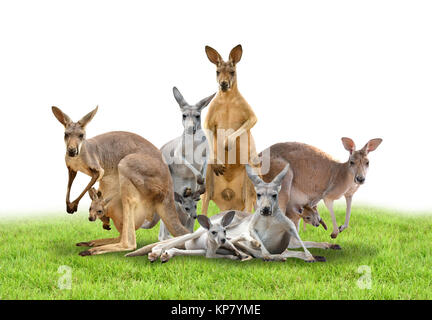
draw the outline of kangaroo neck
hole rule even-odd
[[[353,176],[349,169],[349,161],[342,163],[336,163],[336,166],[332,173],[331,178],[329,182],[329,187],[330,193],[334,193],[334,196],[340,197],[350,186],[353,180]]]

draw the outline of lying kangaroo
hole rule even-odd
[[[210,102],[213,98],[215,94],[203,99],[194,105],[188,104],[178,89],[174,86],[173,93],[175,98],[180,107],[182,114],[182,121],[184,130],[182,135],[165,144],[161,149],[164,159],[167,163],[173,180],[174,191],[182,195],[185,189],[196,190],[201,192],[198,196],[205,192],[205,188],[203,184],[207,166],[207,153],[208,146],[205,134],[201,127],[201,112]],[[162,221],[161,221],[159,236],[159,240],[168,239],[169,233]],[[191,232],[193,232],[193,223],[192,228]]]
[[[111,230],[110,223],[110,217],[106,216],[107,210],[107,206],[111,199],[104,199],[100,190],[97,192],[95,188],[91,188],[88,192],[90,197],[92,201],[89,210],[89,221],[93,222],[99,219],[103,222],[103,229],[107,230]]]
[[[182,225],[175,211],[174,196],[171,176],[159,150],[145,139],[135,134],[126,132],[109,132],[90,139],[85,139],[85,128],[97,112],[97,108],[75,123],[56,106],[51,109],[56,117],[65,126],[66,162],[69,173],[69,178],[66,197],[67,211],[71,213],[77,211],[79,201],[88,190],[98,181],[101,192],[107,198],[119,195],[117,202],[113,200],[108,204],[109,215],[120,234],[118,238],[102,239],[78,243],[77,246],[89,246],[96,247],[80,253],[80,255],[92,255],[110,252],[132,250],[136,248],[136,239],[135,230],[141,227],[151,229],[161,218],[171,234],[179,236],[188,233],[187,229]],[[78,170],[92,177],[91,181],[75,201],[70,202],[70,190]]]
[[[270,171],[262,177],[265,181],[269,181],[279,172],[280,168],[289,163],[291,168],[289,173],[284,179],[279,199],[280,209],[289,216],[296,217],[296,208],[308,205],[315,206],[322,198],[332,217],[333,227],[332,238],[336,238],[338,234],[348,227],[351,210],[352,197],[357,190],[365,181],[366,174],[369,166],[368,153],[375,150],[381,143],[383,139],[372,139],[361,149],[356,151],[355,143],[349,138],[342,138],[342,142],[345,148],[350,154],[347,162],[341,163],[333,159],[329,155],[314,147],[305,144],[293,142],[275,144],[269,148],[270,160]],[[344,224],[338,228],[333,208],[333,202],[344,195],[346,199],[346,216]]]
[[[206,215],[199,215],[197,219],[202,228],[206,230],[200,237],[186,241],[180,246],[185,248],[185,249],[174,247],[167,249],[160,257],[161,262],[166,262],[175,256],[204,256],[207,258],[224,258],[234,260],[243,260],[250,259],[251,257],[240,252],[231,242],[227,237],[226,230],[227,226],[231,223],[235,215],[235,211],[232,211],[225,213],[221,220],[214,224]],[[149,260],[153,262],[159,257],[159,255],[150,253],[149,256]]]
[[[282,181],[289,169],[289,164],[269,183],[262,181],[257,174],[253,172],[250,166],[246,165],[247,174],[254,184],[257,196],[257,208],[254,214],[250,214],[243,212],[236,212],[236,219],[226,228],[227,234],[227,239],[245,254],[266,260],[277,261],[284,261],[288,258],[293,257],[301,259],[308,262],[325,261],[325,258],[320,256],[312,256],[300,238],[293,222],[285,216],[280,209],[278,203],[278,194],[280,190]],[[146,246],[126,255],[127,257],[143,255],[151,253],[150,259],[156,259],[162,255],[165,251],[175,247],[183,246],[187,241],[200,238],[204,233],[204,229],[199,229],[193,233]],[[289,244],[291,246],[291,238],[295,238],[299,247],[303,248],[304,252],[287,250]],[[210,218],[212,224],[218,223],[227,212],[222,212]]]
[[[210,155],[206,178],[206,192],[203,196],[203,214],[207,215],[209,201],[213,200],[222,211],[232,209],[252,212],[255,196],[253,185],[246,175],[244,165],[256,157],[255,145],[250,131],[257,121],[256,117],[252,109],[239,92],[237,86],[236,66],[242,55],[242,46],[238,45],[230,51],[229,59],[226,63],[216,50],[208,46],[204,48],[210,61],[216,65],[217,69],[216,73],[219,86],[219,91],[211,103],[205,121],[204,126],[209,144]]]

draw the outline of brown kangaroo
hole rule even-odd
[[[283,180],[279,198],[279,204],[282,210],[298,224],[300,217],[295,218],[298,213],[297,208],[307,205],[314,207],[322,198],[332,217],[333,227],[332,238],[336,238],[338,234],[348,227],[351,211],[352,196],[365,181],[366,174],[369,166],[368,153],[375,150],[381,143],[382,139],[372,139],[361,149],[357,151],[353,140],[349,138],[342,138],[342,142],[346,150],[350,153],[348,161],[341,163],[335,160],[331,156],[316,148],[307,144],[292,142],[274,144],[270,148],[270,163],[270,171],[263,176],[264,181],[270,181],[288,162],[291,168]],[[346,215],[344,225],[338,227],[333,208],[333,202],[343,196],[346,198]]]
[[[242,54],[242,48],[239,44],[231,50],[228,62],[224,61],[216,50],[208,46],[204,48],[210,61],[216,65],[217,69],[216,73],[219,89],[217,94],[211,103],[204,124],[209,145],[209,163],[206,173],[206,192],[203,196],[202,214],[207,215],[209,201],[213,200],[220,210],[235,210],[251,212],[256,198],[254,187],[246,173],[245,164],[251,164],[256,155],[254,142],[250,130],[256,124],[257,119],[252,109],[239,92],[237,86],[236,64],[240,61]]]
[[[136,248],[136,238],[135,231],[139,228],[152,228],[161,218],[172,235],[178,236],[188,233],[181,223],[176,212],[171,176],[159,150],[147,140],[133,133],[117,131],[105,133],[89,139],[85,138],[85,128],[97,112],[98,107],[77,122],[73,122],[70,118],[57,107],[51,107],[56,118],[65,126],[66,155],[65,159],[69,174],[66,201],[67,213],[73,213],[77,211],[79,201],[94,184],[99,180],[99,188],[105,198],[114,198],[108,205],[109,215],[120,234],[118,238],[102,239],[77,243],[78,246],[90,246],[94,248],[81,252],[81,256],[100,254],[110,252],[132,250]],[[70,192],[72,184],[78,171],[91,176],[91,181],[75,201],[70,202]]]

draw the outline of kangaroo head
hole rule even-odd
[[[220,55],[216,50],[208,46],[205,47],[206,54],[210,61],[215,64],[217,68],[216,73],[217,77],[217,81],[221,90],[224,92],[226,92],[233,88],[236,83],[237,79],[236,70],[236,64],[240,61],[242,54],[242,45],[238,45],[232,49],[229,56],[229,61],[225,62]]]
[[[327,230],[327,226],[320,216],[316,206],[317,205],[313,206],[306,205],[300,208],[296,208],[298,213],[305,223],[313,225],[314,227],[318,227],[321,224],[325,230]]]
[[[369,152],[374,151],[381,144],[382,140],[381,138],[371,139],[362,149],[356,150],[355,144],[353,140],[349,138],[343,137],[342,142],[344,147],[350,154],[348,162],[349,169],[354,178],[354,182],[360,185],[365,182],[366,176],[369,166],[369,160],[367,156]]]
[[[57,107],[53,106],[52,111],[60,123],[62,123],[65,128],[64,136],[64,140],[66,145],[66,153],[68,157],[75,157],[79,155],[83,141],[85,140],[86,134],[86,126],[92,119],[98,110],[98,106],[92,111],[86,115],[80,120],[77,122],[73,122],[68,115],[64,113]]]
[[[208,217],[204,215],[199,215],[197,219],[200,225],[204,228],[208,230],[208,239],[207,237],[208,242],[214,243],[219,247],[225,243],[227,239],[226,234],[226,228],[232,221],[235,215],[235,211],[228,211],[223,217],[219,223],[212,223]]]
[[[204,108],[208,105],[215,95],[216,93],[208,97],[203,99],[194,105],[189,105],[185,100],[179,90],[174,86],[173,93],[175,98],[180,107],[182,114],[182,121],[184,129],[186,134],[195,134],[197,130],[201,129],[201,113]]]
[[[105,216],[106,212],[106,207],[110,201],[112,199],[104,199],[102,195],[101,191],[96,191],[96,189],[95,188],[91,188],[88,192],[90,197],[92,201],[89,210],[89,221],[95,221],[98,217],[99,219]]]
[[[289,164],[287,164],[283,170],[269,183],[264,182],[253,170],[249,165],[246,165],[246,171],[249,177],[253,183],[255,188],[257,199],[257,207],[256,212],[264,216],[271,216],[279,210],[278,195],[281,189],[281,185],[283,180],[289,169]]]
[[[176,192],[174,192],[174,197],[175,201],[179,204],[180,209],[190,218],[192,219],[196,219],[197,217],[197,204],[200,199],[200,198],[199,194],[198,197],[195,193],[189,192],[190,188],[186,188],[183,194],[180,194]]]

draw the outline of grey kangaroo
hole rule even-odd
[[[174,97],[179,105],[182,115],[182,121],[184,130],[182,135],[165,144],[161,149],[164,158],[168,165],[173,180],[174,192],[184,196],[184,192],[188,190],[192,193],[199,191],[200,195],[205,192],[204,182],[204,178],[206,174],[208,145],[205,134],[201,127],[201,112],[212,100],[216,93],[208,97],[203,99],[194,105],[188,104],[178,89],[174,86],[173,91]],[[160,227],[159,240],[163,240],[169,238],[169,233],[162,221]],[[189,232],[193,232],[193,223],[192,228]]]

